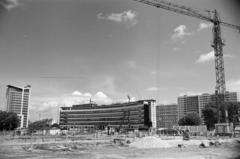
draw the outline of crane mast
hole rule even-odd
[[[219,16],[217,11],[215,9],[214,14],[214,18],[212,32],[213,30],[213,42],[212,46],[214,50],[215,59],[215,63],[216,79],[216,85],[215,92],[216,90],[218,94],[225,94],[226,89],[225,80],[224,64],[223,53],[223,48],[224,44],[221,35],[221,29]]]

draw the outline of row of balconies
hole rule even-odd
[[[100,110],[84,111],[71,111],[73,112],[69,111],[65,112],[66,111],[61,111],[61,113],[76,114],[91,114],[95,113],[93,114],[100,113],[109,113],[124,112],[130,112],[134,111],[139,112],[141,111],[142,112],[145,110],[142,108],[137,108],[133,109],[125,109],[109,110]]]
[[[79,114],[74,114],[62,113],[59,115],[64,117],[65,116],[75,118],[84,118],[99,117],[107,117],[122,116],[127,116],[140,115],[144,113],[138,112],[128,112],[130,113],[126,112],[127,113],[123,112],[118,112],[116,113],[106,113],[90,114],[83,114],[85,115]]]
[[[77,121],[71,122],[66,122],[60,121],[60,124],[61,126],[66,125],[101,125],[99,124],[108,125],[121,125],[125,124],[129,125],[138,124],[143,124],[143,121],[133,120],[129,122],[127,121],[87,121],[89,122],[84,121],[80,121],[76,122]]]
[[[67,118],[61,117],[60,120],[71,121],[69,120],[74,121],[88,121],[103,120],[134,120],[132,119],[137,120],[135,119],[140,120],[142,120],[143,117],[141,116],[135,116],[127,117],[117,116],[115,117],[111,117],[105,118],[107,117],[99,118],[100,117],[92,118]]]
[[[99,113],[95,112],[60,112],[60,115],[75,116],[80,116],[78,115],[84,116],[88,116],[88,117],[92,116],[105,115],[112,115],[121,114],[125,114],[127,115],[128,113],[133,114],[143,114],[144,110],[140,110],[136,111],[137,110],[133,110],[131,111],[120,111],[108,112],[110,111],[102,112],[97,112]]]

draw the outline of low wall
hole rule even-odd
[[[183,130],[189,130],[190,133],[206,133],[207,132],[207,128],[206,125],[201,125],[197,126],[173,126],[173,129],[180,130],[180,131]]]

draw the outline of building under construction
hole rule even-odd
[[[103,130],[109,128],[113,129],[117,131],[125,129],[139,129],[137,130],[145,129],[156,128],[156,115],[155,100],[143,100],[132,102],[122,103],[107,105],[99,105],[90,103],[88,104],[74,105],[71,107],[61,107],[60,110],[59,122],[61,127],[70,130],[94,130],[98,129]]]

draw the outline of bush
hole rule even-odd
[[[0,111],[0,131],[7,130],[13,130],[17,128],[19,126],[20,122],[18,117],[16,113],[3,111]]]
[[[200,118],[197,113],[193,113],[195,112],[191,113],[190,113],[185,116],[178,121],[178,124],[181,126],[196,126],[201,124],[202,122]]]

